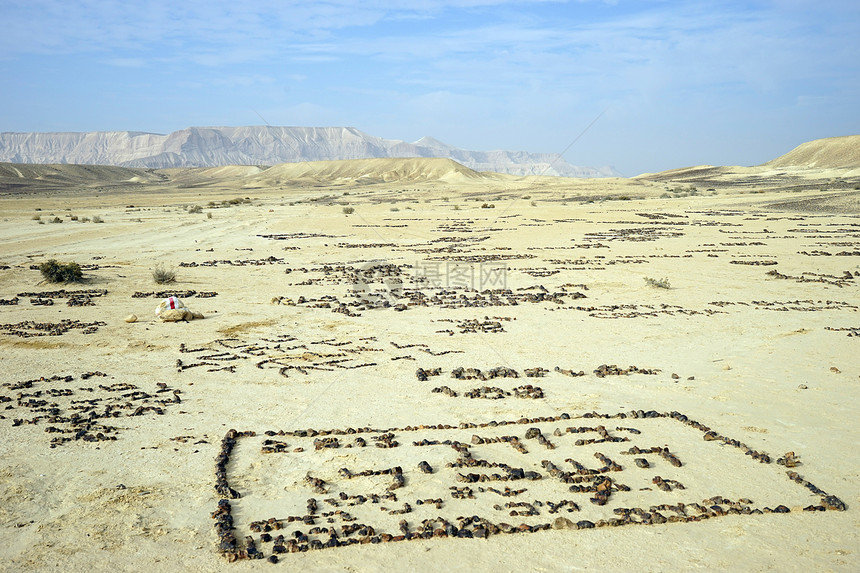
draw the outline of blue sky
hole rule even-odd
[[[458,147],[477,150],[508,149],[560,153],[573,165],[613,165],[626,175],[698,164],[758,164],[811,139],[860,133],[860,3],[855,0],[691,1],[539,1],[471,0],[268,2],[153,0],[1,0],[0,11],[0,131],[71,131],[126,130],[165,133],[190,126],[263,124],[303,126],[352,126],[379,137],[414,141],[426,134]],[[570,145],[597,116],[595,124]]]

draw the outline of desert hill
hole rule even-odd
[[[378,158],[346,161],[329,161],[294,163],[284,163],[262,171],[254,178],[254,182],[272,185],[311,181],[332,183],[345,182],[353,183],[426,182],[435,181],[452,182],[475,181],[501,178],[498,174],[479,173],[452,160],[439,158]]]
[[[424,137],[413,143],[377,137],[351,127],[302,127],[247,126],[243,127],[191,127],[164,135],[131,131],[34,133],[0,132],[0,161],[19,163],[89,164],[147,168],[212,167],[231,165],[248,165],[267,166],[288,162],[323,161],[377,158],[416,157],[452,159],[474,170],[523,175],[551,175],[571,177],[611,177],[620,175],[610,167],[597,168],[572,166],[557,154],[502,150],[488,151],[469,151],[446,144],[430,137]]]
[[[266,168],[254,166],[230,166],[203,168],[186,168],[152,169],[81,165],[41,165],[0,163],[0,193],[7,194],[42,192],[68,192],[100,190],[129,191],[145,186],[149,189],[236,188],[335,186],[347,185],[351,186],[390,183],[404,184],[496,184],[501,181],[514,181],[522,178],[510,175],[475,171],[452,160],[440,158],[375,158],[352,160],[285,163]],[[551,177],[529,177],[528,181],[549,180],[565,180]]]
[[[355,186],[401,184],[461,185],[463,193],[468,186],[474,191],[503,183],[507,190],[536,188],[566,190],[576,188],[578,194],[600,196],[587,189],[593,179],[540,176],[536,175],[521,176],[476,170],[449,158],[429,157],[386,157],[360,159],[286,162],[273,165],[228,165],[213,167],[178,167],[159,169],[92,165],[58,164],[45,165],[0,163],[0,194],[72,191],[131,191],[144,186],[149,190],[186,189],[255,189],[271,187],[289,188],[328,186]],[[809,142],[782,156],[764,164],[750,167],[700,165],[641,175],[628,179],[602,178],[603,188],[617,187],[622,194],[641,191],[649,185],[673,195],[722,192],[758,192],[768,189],[783,191],[819,190],[824,191],[854,191],[860,183],[860,136],[849,136]],[[439,148],[446,147],[441,142],[424,138],[422,143]],[[633,183],[637,189],[626,189]]]
[[[658,182],[664,183],[670,191],[717,189],[734,189],[749,192],[770,189],[786,191],[820,190],[825,191],[836,191],[855,190],[860,182],[860,135],[815,140],[803,144],[788,153],[760,165],[750,166],[725,166],[703,165],[678,168],[655,173],[647,173],[636,176],[634,180]]]
[[[764,166],[779,167],[838,168],[860,168],[860,135],[846,136],[820,139],[807,142],[800,145],[789,152],[764,164]]]
[[[111,166],[85,165],[44,165],[0,163],[0,191],[9,192],[32,190],[67,190],[71,188],[89,188],[99,186],[130,186],[163,182],[167,180],[166,176],[149,169],[135,169]]]

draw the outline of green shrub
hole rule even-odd
[[[81,267],[76,263],[60,263],[53,259],[39,265],[39,269],[44,278],[50,282],[56,283],[75,282],[79,282],[83,279]]]
[[[353,207],[349,206],[345,206],[344,208],[343,206],[342,212],[347,215],[354,213],[355,209]]]

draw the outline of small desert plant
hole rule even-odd
[[[399,212],[400,209],[397,207],[395,206],[390,208],[390,211],[395,212]]]
[[[191,214],[197,214],[202,213],[202,207],[198,205],[192,205],[194,206],[190,206],[187,208],[187,212]]]
[[[37,214],[35,215],[33,215],[32,220],[36,221],[40,221],[41,223],[41,216]]]
[[[80,219],[80,222],[87,223],[85,222],[90,222],[90,218],[85,216]]]
[[[656,279],[649,277],[645,277],[644,279],[647,285],[655,288],[670,289],[670,284],[668,278]]]
[[[460,206],[455,204],[453,207],[454,210],[460,210]]]
[[[159,264],[152,271],[152,277],[155,283],[160,284],[166,284],[176,282],[176,274],[174,270],[164,268],[163,265]]]
[[[353,207],[349,206],[345,206],[344,208],[343,206],[342,212],[347,215],[354,213],[355,209]]]
[[[206,217],[207,215],[207,219],[211,219],[212,218],[212,214],[211,212],[207,212]]]
[[[73,282],[79,282],[83,279],[81,267],[76,263],[60,263],[53,259],[39,265],[39,269],[44,278],[50,282],[56,283]]]
[[[100,216],[96,215],[95,214],[92,218],[92,222],[95,223],[104,223],[104,221]]]
[[[60,217],[56,216],[52,219],[50,219],[50,222],[53,223],[63,223],[63,221]]]
[[[533,208],[534,207],[537,205],[536,201],[531,201],[530,204]]]

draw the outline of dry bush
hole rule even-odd
[[[56,283],[75,282],[79,282],[83,279],[81,267],[76,263],[60,263],[53,259],[39,265],[39,269],[44,278],[50,282]]]
[[[656,279],[649,277],[645,277],[644,279],[647,285],[655,288],[670,289],[671,287],[668,278]]]
[[[167,269],[159,264],[153,269],[152,273],[152,277],[155,283],[160,284],[165,284],[172,283],[176,281],[176,272],[172,269]]]

